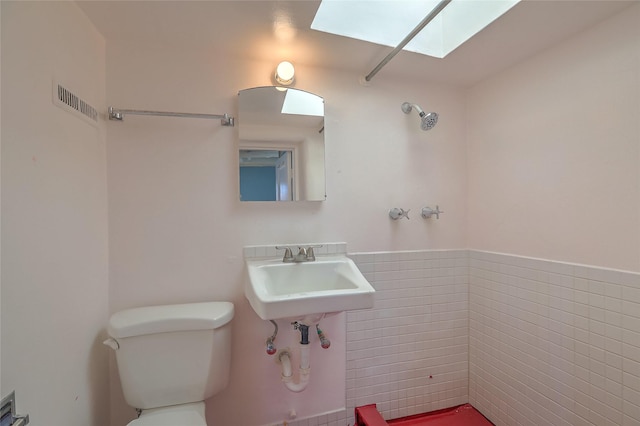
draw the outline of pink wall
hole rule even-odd
[[[469,93],[468,112],[469,245],[473,248],[504,253],[471,252],[470,275],[470,401],[497,425],[640,424],[638,407],[640,359],[639,274],[595,267],[600,266],[640,272],[640,54],[640,5],[635,5],[619,15],[474,87]],[[514,254],[554,260],[530,259]]]
[[[468,187],[469,246],[473,248],[631,270],[640,272],[640,85],[640,6],[636,5],[624,12],[571,39],[485,81],[469,91],[467,111]]]
[[[0,235],[1,233],[2,224],[1,195],[2,190],[1,187],[1,156],[2,136],[0,131]],[[2,277],[1,268],[2,270],[2,266],[1,243],[0,246],[0,331],[1,329],[1,320],[2,316],[1,313],[2,301],[1,297]],[[1,44],[2,36],[0,31],[0,82],[2,73],[1,71],[2,67],[1,65],[2,61],[1,49],[2,50]],[[0,378],[2,375],[2,351],[1,338],[0,341]],[[0,103],[0,129],[2,128],[1,102]],[[2,9],[0,6],[0,23],[1,21],[2,13]],[[3,394],[2,390],[1,381],[0,382],[0,394]]]
[[[1,394],[5,395],[15,389],[19,413],[29,413],[33,425],[104,425],[108,423],[108,357],[101,343],[108,314],[108,268],[105,128],[102,121],[96,128],[52,103],[52,83],[54,78],[101,111],[105,101],[105,41],[73,2],[2,2],[2,343]]]
[[[233,369],[230,388],[209,403],[209,415],[217,415],[226,424],[256,425],[285,420],[286,411],[272,401],[288,401],[297,398],[280,384],[277,375],[269,377],[268,391],[255,393],[266,385],[249,371],[274,371],[274,361],[264,353],[264,342],[271,333],[271,325],[257,317],[243,297],[244,273],[242,246],[313,241],[347,241],[349,251],[363,251],[465,247],[466,195],[463,98],[459,90],[446,87],[410,84],[380,78],[373,86],[362,87],[356,74],[298,67],[296,87],[324,95],[326,103],[327,202],[286,204],[239,203],[238,199],[237,128],[220,127],[219,122],[150,117],[127,117],[123,123],[108,122],[109,211],[111,268],[110,273],[110,300],[112,312],[134,306],[209,300],[228,300],[235,303]],[[234,58],[220,59],[211,51],[110,44],[107,48],[107,103],[116,107],[237,114],[237,91],[242,88],[269,84],[273,64]],[[399,106],[408,99],[440,112],[442,119],[432,132],[421,132],[417,118],[404,115]],[[123,402],[116,374],[112,372],[113,425],[122,424],[134,414]],[[312,400],[346,386],[338,379],[307,391],[304,397]],[[446,213],[440,221],[425,221],[418,215],[421,206],[439,204]],[[412,208],[412,220],[392,222],[386,214],[391,207]],[[330,334],[343,334],[344,322],[331,325]],[[302,404],[299,416],[315,414],[312,406]],[[247,400],[260,409],[245,410]]]

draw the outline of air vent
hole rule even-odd
[[[66,111],[70,112],[92,125],[96,127],[98,120],[98,112],[94,107],[70,90],[55,81],[53,83],[53,103]]]

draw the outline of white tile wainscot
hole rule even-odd
[[[356,406],[375,403],[386,419],[417,414],[468,402],[468,250],[439,250],[435,251],[422,251],[359,253],[349,255],[376,290],[374,309],[347,312],[347,413],[350,425],[354,424],[353,411]]]
[[[566,263],[471,250],[349,253],[376,291],[374,308],[346,313],[347,335],[346,410],[288,423],[293,426],[331,426],[354,425],[353,411],[356,406],[376,403],[386,419],[402,417],[470,402],[498,426],[600,426],[605,425],[640,426],[640,274]],[[245,257],[273,255],[256,246],[247,248]],[[343,242],[328,245],[327,250],[341,252],[346,248]]]
[[[470,251],[470,368],[469,390],[470,402],[498,426],[640,425],[640,274],[494,253]]]

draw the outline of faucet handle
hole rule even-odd
[[[316,260],[314,252],[314,248],[315,247],[311,246],[307,248],[306,253],[306,260],[309,261],[314,261]]]
[[[401,208],[392,208],[389,212],[389,217],[394,220],[397,220],[402,218],[403,217],[407,218],[405,219],[410,219],[408,214],[410,210],[411,209],[405,210]]]
[[[429,207],[423,207],[421,211],[421,216],[426,219],[431,218],[432,215],[435,215],[438,220],[439,218],[440,213],[444,213],[443,211],[439,210],[439,206],[437,204],[435,209],[433,209]]]
[[[306,260],[309,261],[315,261],[316,259],[314,251],[315,248],[320,248],[324,246],[320,244],[318,245],[311,245],[307,247],[306,252]]]
[[[294,256],[293,258],[292,252],[290,248],[286,246],[276,246],[275,248],[278,250],[285,250],[285,252],[283,258],[283,262],[293,262],[294,260]]]

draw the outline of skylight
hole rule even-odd
[[[350,1],[340,0],[322,0],[311,26],[312,29],[392,47],[396,47],[428,14],[440,2],[436,0],[354,0]],[[453,0],[411,41],[403,49],[439,58],[443,58],[518,3],[521,0]]]

